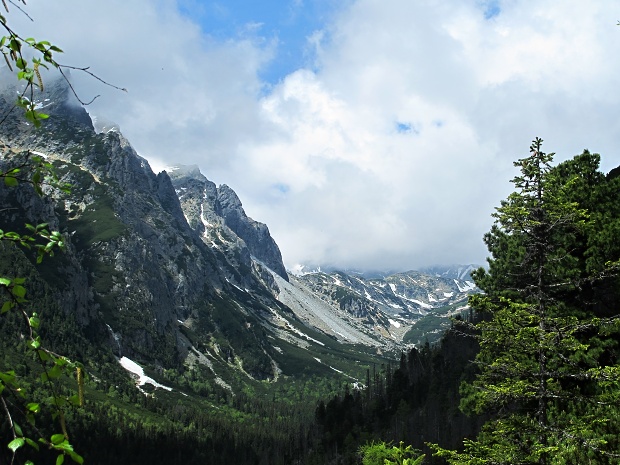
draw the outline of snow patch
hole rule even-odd
[[[287,321],[286,323],[286,327],[291,331],[296,334],[304,338],[309,341],[313,342],[322,346],[325,346],[325,344],[313,338],[302,332],[293,326]]]
[[[394,320],[390,319],[388,319],[388,320],[391,325],[397,327],[395,328],[400,328],[402,324]]]
[[[209,223],[206,219],[204,215],[204,206],[202,203],[200,207],[201,209],[200,217],[201,221],[205,227],[205,229],[211,228],[214,226],[213,225]],[[207,232],[206,229],[204,234],[206,237],[207,233]]]
[[[30,153],[34,155],[39,156],[45,159],[49,158],[48,157],[48,155],[39,151],[31,150],[30,149]]]
[[[465,283],[464,284],[455,279],[453,279],[453,280],[457,286],[460,292],[466,292],[474,290],[476,287],[474,283],[470,281],[465,281]],[[463,286],[460,285],[463,284]]]
[[[145,375],[142,367],[135,362],[128,358],[124,356],[119,360],[119,362],[123,368],[137,376],[137,380],[136,385],[142,392],[144,392],[140,387],[146,384],[151,384],[156,388],[160,388],[164,389],[168,391],[172,391],[172,387],[165,386],[157,382],[151,378]]]
[[[433,308],[432,305],[430,305],[424,302],[414,299],[409,299],[413,302],[419,305],[424,308],[430,309]]]

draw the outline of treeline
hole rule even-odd
[[[342,378],[301,377],[294,379],[281,379],[276,385],[247,381],[234,387],[235,394],[214,382],[212,374],[199,366],[192,369],[162,370],[159,379],[174,388],[172,393],[143,386],[145,393],[137,389],[133,381],[101,339],[106,336],[100,329],[84,328],[58,305],[53,292],[39,276],[37,267],[24,258],[24,253],[10,244],[0,244],[0,273],[11,272],[28,279],[30,304],[42,317],[40,332],[53,351],[83,362],[86,374],[85,393],[86,404],[82,407],[65,407],[65,422],[72,445],[87,463],[106,464],[130,463],[135,465],[165,463],[208,464],[232,463],[239,464],[291,464],[307,455],[312,437],[312,426],[315,408],[319,399],[342,389]],[[0,317],[0,337],[2,344],[0,355],[0,373],[13,370],[20,381],[21,391],[28,399],[51,399],[48,383],[41,379],[42,369],[34,354],[25,347],[23,315],[17,312],[8,312]],[[46,400],[36,419],[36,430],[32,429],[23,413],[22,399],[8,394],[5,399],[13,415],[12,419],[35,438],[40,435],[48,439],[59,430],[59,419],[50,416]],[[22,464],[29,459],[37,463],[54,463],[58,454],[41,444],[39,453],[27,446],[20,448],[18,457]],[[76,377],[72,373],[54,381],[56,391],[61,399],[75,394],[77,389]],[[12,430],[5,416],[0,423],[0,438],[10,441]],[[0,449],[0,463],[11,463],[12,453],[6,446]]]
[[[315,414],[317,441],[307,463],[314,464],[325,463],[354,464],[359,463],[358,448],[367,442],[380,441],[409,444],[418,449],[427,451],[426,442],[438,443],[446,447],[457,447],[464,437],[475,436],[485,419],[480,417],[468,417],[459,410],[459,387],[462,381],[472,381],[475,371],[471,363],[478,350],[477,339],[467,330],[452,328],[436,346],[426,345],[419,349],[413,348],[407,353],[402,354],[399,365],[395,367],[388,365],[368,373],[366,389],[360,390],[347,390],[326,402],[320,401]],[[427,463],[443,463],[434,460],[427,454]]]

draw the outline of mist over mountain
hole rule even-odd
[[[216,186],[195,166],[174,166],[156,175],[146,160],[139,156],[113,123],[99,121],[95,126],[86,111],[73,102],[67,83],[61,80],[49,84],[39,98],[51,118],[38,130],[18,118],[8,120],[0,127],[4,149],[14,157],[2,159],[3,166],[37,153],[54,165],[62,180],[72,185],[71,194],[49,192],[52,197],[38,198],[26,184],[13,191],[2,189],[3,222],[18,229],[25,222],[50,224],[68,238],[66,252],[44,264],[41,279],[48,285],[58,308],[75,318],[83,331],[115,355],[166,369],[181,369],[203,363],[212,377],[232,385],[233,374],[239,371],[256,380],[275,380],[282,375],[296,376],[302,359],[304,370],[326,371],[325,356],[316,355],[330,345],[334,360],[329,366],[347,367],[349,358],[380,350],[395,351],[414,342],[407,334],[430,315],[438,320],[427,331],[433,332],[449,323],[447,317],[466,305],[467,295],[475,290],[465,273],[424,276],[419,273],[389,273],[324,270],[289,278],[279,249],[266,225],[248,217],[237,194],[227,185]],[[2,96],[0,110],[8,112],[14,89]],[[351,349],[348,345],[361,343],[366,349]]]

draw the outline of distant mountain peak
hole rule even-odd
[[[165,167],[165,170],[172,179],[183,177],[187,177],[199,180],[205,180],[206,178],[201,172],[199,166],[194,164],[186,165],[177,164]]]
[[[270,234],[267,226],[263,223],[254,220],[246,215],[241,201],[233,189],[224,184],[217,187],[203,175],[197,165],[176,165],[166,169],[174,185],[189,223],[205,237],[210,244],[222,239],[216,227],[224,227],[231,231],[235,236],[242,240],[247,251],[241,253],[246,255],[245,262],[249,266],[250,257],[255,257],[258,261],[272,270],[284,279],[288,281],[288,276],[284,267],[280,250]]]

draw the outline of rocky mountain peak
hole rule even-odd
[[[245,254],[248,260],[253,257],[283,278],[288,281],[288,276],[284,267],[280,250],[270,234],[267,226],[247,216],[243,208],[242,203],[233,189],[226,185],[222,185],[218,187],[204,176],[196,165],[177,165],[168,170],[186,217],[190,226],[205,237],[208,243],[216,244],[223,239],[232,242],[239,238],[243,243],[238,245],[242,259]]]

